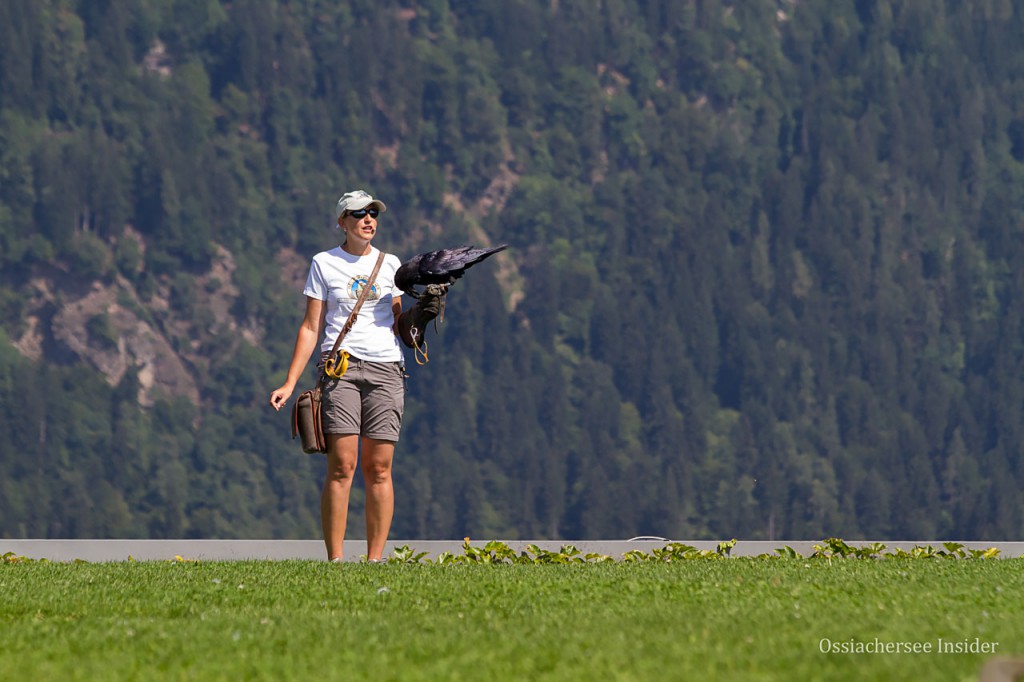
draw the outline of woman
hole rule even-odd
[[[350,354],[347,372],[339,379],[329,379],[323,390],[323,424],[327,447],[327,472],[321,495],[322,528],[328,556],[330,561],[342,561],[350,489],[362,445],[361,467],[366,485],[367,561],[380,561],[393,517],[394,501],[391,468],[404,410],[404,356],[394,330],[402,308],[401,291],[394,287],[394,275],[401,262],[395,255],[386,255],[375,281],[349,333],[343,339],[340,348]],[[378,226],[377,216],[386,210],[385,204],[360,189],[344,194],[337,203],[337,222],[343,234],[341,245],[314,256],[303,292],[307,298],[305,316],[300,325],[286,381],[270,395],[270,403],[276,411],[286,404],[301,376],[322,332],[321,365],[333,346],[377,260],[379,251],[370,245]]]

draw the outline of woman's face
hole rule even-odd
[[[379,214],[379,210],[373,206],[368,208],[349,212],[339,220],[341,228],[347,237],[351,236],[367,241],[371,240],[375,233],[377,228],[377,217]]]

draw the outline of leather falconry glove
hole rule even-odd
[[[425,331],[429,323],[438,319],[443,320],[443,314],[447,285],[431,284],[425,287],[414,307],[401,313],[398,320],[398,329],[400,338],[406,346],[426,355]]]

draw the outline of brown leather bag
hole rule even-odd
[[[319,382],[315,387],[300,394],[293,407],[291,437],[301,436],[301,443],[305,453],[326,453],[326,440],[323,432],[321,406],[322,388]]]
[[[327,378],[322,368],[315,388],[302,392],[297,398],[293,407],[291,431],[292,439],[300,436],[303,451],[310,454],[327,452],[327,445],[322,423],[322,401],[323,389]],[[382,250],[369,277],[362,289],[354,307],[327,357],[329,359],[335,358],[341,342],[352,326],[373,285],[386,254]]]

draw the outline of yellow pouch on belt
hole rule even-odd
[[[337,356],[333,358],[328,358],[325,364],[324,371],[325,375],[331,378],[337,379],[342,377],[348,369],[349,353],[343,350],[338,352]]]

